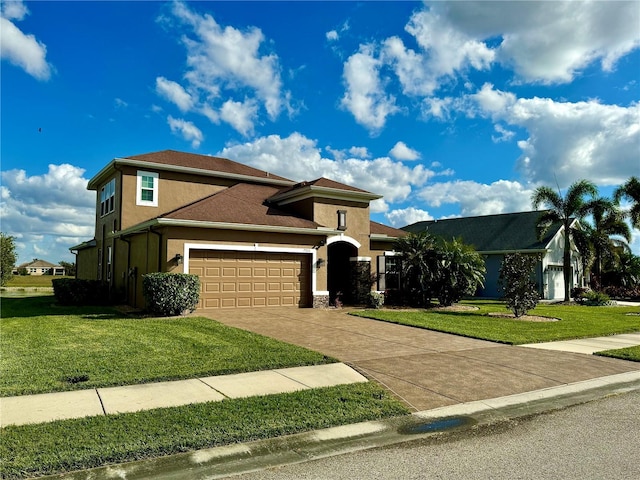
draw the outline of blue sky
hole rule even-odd
[[[385,196],[371,205],[373,219],[398,227],[421,220],[531,210],[530,195],[538,185],[564,188],[582,177],[595,182],[604,197],[634,174],[640,176],[640,2],[105,2],[1,2],[1,107],[2,231],[16,237],[20,262],[38,258],[73,261],[68,247],[93,237],[95,192],[86,191],[86,182],[113,158],[169,149],[226,157],[299,181],[326,176]],[[633,252],[640,255],[640,232],[634,231]]]

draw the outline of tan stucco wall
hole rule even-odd
[[[78,251],[76,257],[76,278],[80,279],[91,280],[97,279],[97,266],[96,261],[98,252],[97,248],[87,248]]]
[[[182,174],[162,171],[158,172],[158,207],[136,205],[137,183],[137,173],[139,169],[128,167],[123,169],[122,192],[122,212],[121,229],[127,228],[178,208],[227,188],[235,182],[209,177]],[[142,171],[154,172],[153,168]]]
[[[314,221],[324,226],[335,229],[338,227],[338,210],[346,210],[347,214],[347,228],[343,231],[344,235],[351,237],[362,245],[358,253],[359,256],[369,256],[370,218],[369,205],[355,202],[347,202],[328,199],[316,199],[314,206]]]

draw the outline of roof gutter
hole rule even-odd
[[[116,165],[130,166],[145,169],[151,169],[196,175],[222,178],[246,182],[258,183],[288,187],[295,185],[294,181],[271,178],[269,176],[261,177],[223,172],[203,169],[151,162],[143,162],[135,160],[123,158],[117,158],[113,160],[92,178],[88,183],[87,189],[92,190],[96,190],[109,174],[111,170],[116,168]]]
[[[314,228],[271,226],[265,225],[243,224],[220,222],[209,222],[188,220],[172,219],[161,219],[153,219],[120,231],[113,236],[117,238],[131,235],[137,233],[145,232],[155,226],[177,227],[202,228],[228,230],[236,230],[262,232],[313,235],[332,235],[341,233],[343,232],[334,229],[323,227]]]

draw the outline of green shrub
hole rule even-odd
[[[603,306],[612,305],[613,303],[610,298],[606,293],[598,291],[590,291],[585,294],[581,303],[590,306]]]
[[[199,300],[199,293],[200,285],[198,275],[175,273],[163,273],[159,272],[143,275],[143,292],[146,302],[147,310],[155,314],[163,316],[170,316],[181,315],[187,312],[193,312]]]
[[[385,301],[385,296],[384,294],[373,291],[372,290],[369,294],[368,301],[368,306],[371,308],[378,309],[382,307],[384,305]]]
[[[535,267],[540,257],[536,255],[523,255],[519,253],[505,255],[499,274],[499,283],[504,293],[504,298],[507,308],[513,312],[516,317],[520,317],[526,314],[530,310],[535,308],[540,298],[535,282],[532,279]]]
[[[71,278],[52,279],[54,294],[58,304],[70,306],[95,305],[105,305],[110,303],[108,287],[105,283],[97,280],[87,280]]]

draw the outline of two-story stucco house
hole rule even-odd
[[[102,280],[108,284],[113,294],[134,306],[143,307],[142,276],[150,272],[182,272],[199,275],[201,282],[200,309],[265,306],[319,307],[328,305],[338,297],[343,301],[356,300],[372,288],[371,279],[376,273],[377,257],[390,253],[394,240],[405,232],[371,221],[369,205],[378,195],[324,178],[300,183],[223,158],[167,150],[112,160],[88,182],[88,188],[97,192],[95,238],[70,249],[77,254],[77,278]]]

